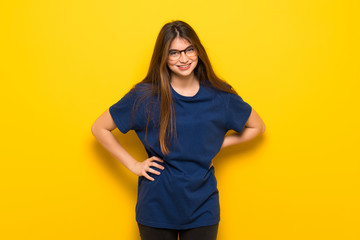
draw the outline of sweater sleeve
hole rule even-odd
[[[239,95],[230,93],[228,93],[228,98],[226,115],[227,119],[227,126],[228,130],[230,129],[235,130],[235,131],[240,133],[243,129],[251,113],[252,109],[252,107],[242,99]]]
[[[136,98],[136,93],[134,88],[127,93],[117,102],[111,106],[110,105],[109,111],[112,118],[118,128],[121,132],[125,134],[126,133],[130,130],[135,130],[136,128],[136,114],[133,108]]]

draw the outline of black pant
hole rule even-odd
[[[180,230],[161,228],[155,228],[143,225],[138,223],[140,234],[142,240],[177,240],[179,234],[180,240],[216,240],[217,236],[218,228],[218,224],[214,225],[195,228],[190,229]]]

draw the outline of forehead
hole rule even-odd
[[[176,38],[171,42],[169,50],[170,49],[175,49],[180,50],[184,49],[190,45],[192,44],[188,41],[186,39],[177,37],[178,38]]]

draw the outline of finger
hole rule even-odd
[[[164,162],[162,159],[155,156],[152,156],[151,159],[154,160],[162,162]]]
[[[152,162],[151,166],[153,166],[160,169],[164,170],[164,166],[161,165],[155,162]]]
[[[154,178],[150,177],[145,171],[143,174],[144,177],[151,181],[154,181]]]
[[[151,168],[148,168],[150,169],[146,172],[150,172],[155,174],[160,175],[160,172],[155,170]]]

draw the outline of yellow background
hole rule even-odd
[[[221,150],[214,160],[220,195],[221,217],[218,240],[240,239],[247,240],[331,239],[360,240],[359,119],[359,1],[296,0],[250,1],[160,1],[71,0],[51,1],[28,1],[0,1],[1,43],[0,75],[1,79],[1,97],[0,239],[139,239],[135,216],[137,177],[128,171],[99,144],[91,133],[91,126],[95,119],[145,76],[158,32],[165,22],[178,19],[186,21],[195,29],[208,52],[211,61],[218,75],[233,85],[238,92],[260,115],[266,124],[266,134],[251,142]],[[124,147],[139,161],[146,158],[146,153],[133,130],[124,136],[116,129],[114,133]]]

